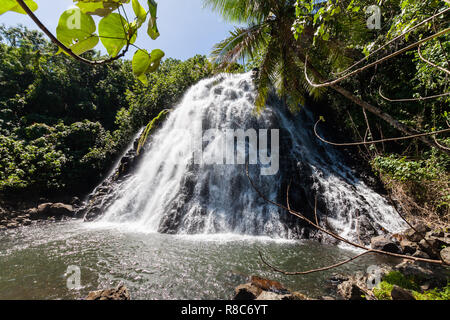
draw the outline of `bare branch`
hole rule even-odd
[[[323,83],[318,84],[314,83],[309,79],[307,70],[308,60],[308,55],[306,55],[305,61],[304,72],[305,78],[310,86],[315,88],[326,87],[332,86],[365,70],[372,67],[382,63],[416,47],[428,41],[445,34],[449,32],[450,28],[447,28],[426,38],[412,44],[402,49],[398,50],[393,53],[386,56],[376,61],[354,71],[344,76],[334,80]]]
[[[259,255],[261,260],[263,263],[274,271],[286,275],[304,275],[313,273],[320,272],[332,269],[348,263],[357,259],[367,254],[372,253],[372,251],[366,251],[355,256],[335,264],[328,266],[320,268],[308,270],[309,271],[291,272],[282,270],[272,265],[268,262],[264,258],[261,252],[262,251],[259,251]]]
[[[320,118],[316,123],[314,127],[314,132],[317,138],[323,142],[327,144],[328,144],[336,146],[349,146],[368,145],[382,143],[390,141],[397,141],[410,139],[422,137],[427,136],[432,136],[443,133],[450,132],[450,127],[449,129],[445,129],[433,132],[417,134],[403,137],[392,138],[388,138],[380,140],[370,141],[359,142],[349,143],[336,143],[328,141],[321,137],[317,132],[317,127],[320,121],[322,121]]]
[[[450,8],[448,8],[440,12],[412,27],[393,39],[384,45],[377,49],[367,56],[357,62],[342,72],[336,73],[336,75],[340,75],[345,73],[347,72],[368,59],[380,51],[384,48],[398,40],[403,37],[407,34],[416,29],[424,24],[445,13],[450,10]]]
[[[415,257],[383,251],[382,250],[374,249],[369,248],[344,238],[339,235],[329,231],[318,225],[313,222],[302,214],[290,208],[289,199],[287,199],[288,204],[287,207],[269,199],[257,188],[254,182],[251,178],[249,174],[248,165],[248,161],[246,164],[246,174],[248,179],[250,183],[253,188],[263,200],[289,212],[291,214],[299,218],[307,223],[316,229],[340,241],[365,251],[369,251],[373,253],[400,258],[406,259],[408,260],[425,262],[434,264],[445,265],[445,262],[441,260],[437,260]]]
[[[437,95],[430,96],[426,97],[413,98],[401,99],[391,99],[384,96],[381,90],[381,88],[380,86],[378,94],[385,100],[386,100],[390,102],[407,102],[422,101],[444,97],[450,95],[450,92],[444,93]]]

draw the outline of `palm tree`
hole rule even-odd
[[[299,76],[303,63],[297,53],[299,46],[308,44],[302,39],[296,41],[291,30],[295,17],[295,9],[293,0],[282,1],[278,0],[205,0],[205,5],[220,13],[228,21],[241,24],[246,23],[248,27],[238,27],[230,32],[230,36],[215,46],[212,56],[220,69],[225,69],[242,57],[248,57],[253,58],[256,54],[261,57],[261,63],[255,80],[258,90],[256,105],[259,109],[264,107],[269,91],[270,86],[273,85],[279,95],[284,98],[290,108],[295,109],[299,104],[304,103],[305,94],[319,92],[306,84],[304,77]]]

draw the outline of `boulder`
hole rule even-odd
[[[48,212],[49,212],[49,215],[57,217],[69,216],[73,216],[75,211],[72,205],[69,205],[61,203],[56,203],[51,205]]]
[[[239,286],[235,288],[235,295],[233,299],[234,300],[253,300],[255,299],[261,294],[262,290],[261,288],[254,286],[250,283],[246,283],[246,284],[239,285]]]
[[[365,298],[366,292],[360,287],[354,279],[349,280],[341,283],[337,286],[337,290],[338,294],[344,298],[346,300],[366,300]]]
[[[52,203],[43,203],[38,206],[36,212],[37,215],[42,216],[48,215],[50,207],[52,206]],[[31,214],[32,214],[32,212],[28,212]]]
[[[422,251],[419,249],[417,249],[412,256],[415,257],[419,258],[430,259],[430,257],[426,252]]]
[[[448,265],[450,265],[450,247],[446,247],[440,251],[440,256],[443,261]]]
[[[251,279],[251,284],[265,291],[271,291],[277,293],[289,293],[289,290],[288,290],[280,283],[276,281],[264,279],[260,277],[256,276],[252,276]]]
[[[449,272],[447,268],[441,266],[418,262],[406,261],[394,266],[394,269],[401,272],[405,277],[412,278],[420,285],[425,283],[429,283],[431,288],[439,287],[443,287],[447,284],[447,280],[449,276]]]
[[[416,300],[411,291],[407,290],[396,285],[394,285],[392,290],[391,292],[391,296],[393,300]]]
[[[392,253],[400,253],[401,251],[399,247],[394,240],[387,236],[378,236],[371,239],[371,245],[372,249],[374,249]]]
[[[7,230],[7,227],[2,225],[0,225],[0,232],[3,231]]]
[[[418,242],[421,240],[422,240],[425,235],[425,232],[423,235],[415,231],[415,230],[411,228],[407,230],[402,234],[406,237],[406,239],[412,242]]]
[[[128,289],[123,285],[119,285],[116,289],[112,289],[93,291],[89,293],[86,299],[87,300],[130,300],[130,295]]]

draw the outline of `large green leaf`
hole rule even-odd
[[[150,37],[154,40],[158,38],[160,34],[158,29],[157,26],[157,3],[153,0],[148,0],[149,10],[150,14],[150,18],[147,32]]]
[[[147,13],[146,11],[141,5],[138,0],[132,0],[132,4],[134,12],[137,18],[137,28],[140,28],[144,22],[145,22],[147,17]]]
[[[8,11],[12,11],[23,14],[27,14],[26,13],[18,3],[14,0],[0,0],[0,15]],[[36,4],[34,0],[25,0],[25,3],[30,9],[33,12],[38,9],[38,5]]]
[[[78,55],[89,50],[90,50],[96,46],[98,42],[98,37],[95,33],[96,29],[96,24],[92,17],[84,13],[78,8],[73,8],[65,11],[60,17],[56,32],[58,40],[62,42],[65,46],[69,47],[72,51]]]
[[[156,71],[160,64],[161,60],[165,55],[165,54],[162,50],[158,49],[156,49],[151,52],[150,56],[151,63],[148,69],[147,68],[147,73],[150,73]]]
[[[135,54],[132,61],[132,66],[134,75],[142,82],[147,85],[147,79],[146,74],[152,62],[150,56],[150,54],[145,50],[138,50]]]
[[[109,55],[113,57],[117,56],[125,45],[127,45],[127,22],[120,14],[116,13],[112,13],[102,19],[99,24],[99,35],[102,43],[105,47]],[[134,39],[136,34],[134,33]]]

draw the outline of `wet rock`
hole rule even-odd
[[[28,226],[32,224],[32,221],[30,219],[27,219],[23,220],[22,224],[25,226]]]
[[[378,236],[371,239],[371,245],[372,249],[374,249],[392,253],[400,253],[401,251],[399,247],[394,240],[387,236]]]
[[[116,289],[112,289],[93,291],[89,293],[86,299],[87,300],[130,300],[130,295],[128,289],[123,285],[119,285]]]
[[[0,225],[0,232],[3,231],[7,230],[7,227],[2,225]]]
[[[233,299],[234,300],[254,300],[261,294],[262,290],[261,288],[254,286],[250,283],[246,283],[248,284],[242,284],[235,288],[235,295]]]
[[[446,247],[440,251],[440,256],[443,261],[448,265],[450,265],[450,247]]]
[[[423,238],[425,235],[424,233],[423,235],[415,231],[415,230],[411,228],[407,230],[402,234],[406,237],[406,239],[412,242],[418,242],[423,239]]]
[[[391,296],[393,300],[416,300],[411,291],[407,290],[396,285],[394,285],[392,290],[391,292]]]
[[[43,203],[38,206],[36,211],[37,215],[42,216],[48,215],[50,208],[52,205],[52,203]]]

